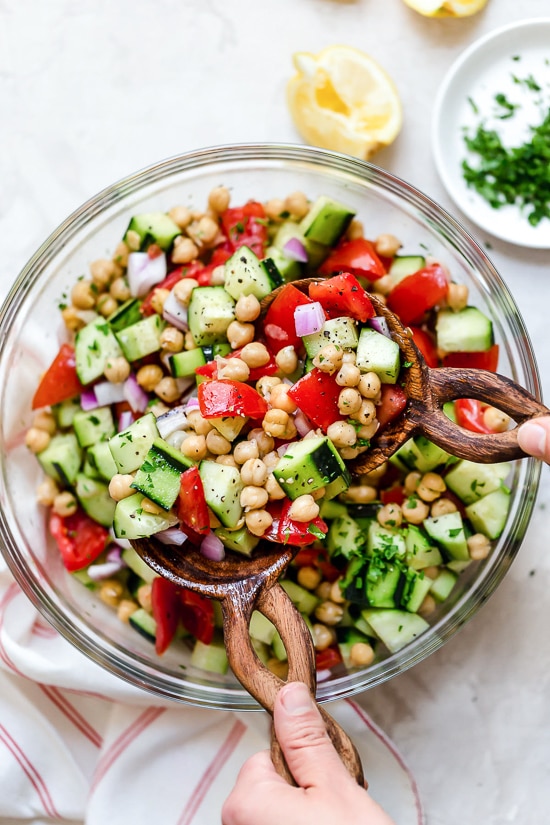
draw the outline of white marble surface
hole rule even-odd
[[[374,55],[394,78],[404,102],[405,128],[395,145],[379,154],[375,160],[453,210],[433,168],[429,141],[431,106],[440,80],[455,56],[480,35],[515,19],[550,15],[549,0],[490,0],[485,12],[464,20],[429,20],[420,17],[396,0],[67,0],[0,0],[0,298],[33,250],[70,211],[107,184],[158,159],[202,146],[235,141],[298,141],[285,105],[285,84],[292,71],[292,51],[317,50],[331,43],[347,43]],[[401,747],[416,774],[424,799],[429,825],[542,825],[549,820],[550,670],[548,526],[549,472],[545,467],[536,513],[517,561],[491,601],[446,647],[415,669],[362,697],[365,704]],[[550,397],[550,333],[546,301],[550,302],[550,254],[531,252],[480,236],[481,242],[492,241],[492,258],[512,290],[536,347],[546,398]]]

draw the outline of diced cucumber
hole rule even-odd
[[[198,287],[193,290],[188,309],[188,324],[196,345],[200,347],[207,345],[211,345],[224,341],[229,324],[235,319],[235,302],[222,285],[212,287]]]
[[[403,608],[409,612],[416,613],[419,609],[423,601],[430,591],[432,580],[428,577],[409,568],[405,574],[405,581],[401,598],[400,603]]]
[[[458,578],[457,574],[447,569],[443,569],[433,581],[431,582],[429,591],[436,601],[441,602],[445,601],[448,598],[456,583]]]
[[[344,664],[348,669],[355,666],[351,661],[350,655],[352,647],[356,644],[365,644],[370,645],[372,641],[372,637],[370,638],[355,627],[341,629],[344,631],[338,634],[338,647],[343,659]]]
[[[103,375],[107,363],[112,359],[119,357],[123,354],[120,346],[106,319],[100,316],[77,332],[75,340],[75,355],[76,369],[80,382],[85,385],[95,380]]]
[[[140,311],[141,301],[136,298],[131,298],[115,310],[107,319],[108,324],[113,332],[117,332],[140,321],[142,318]]]
[[[57,424],[60,429],[67,429],[72,426],[74,416],[81,408],[79,401],[80,400],[70,399],[53,406],[52,411],[55,417]]]
[[[468,306],[461,310],[457,311],[446,308],[439,311],[437,315],[436,330],[437,344],[438,348],[446,352],[461,352],[484,351],[490,349],[494,342],[492,321],[478,308],[472,306]]]
[[[391,527],[381,526],[377,521],[373,521],[369,526],[367,533],[367,551],[369,556],[380,553],[387,558],[390,551],[393,556],[402,559],[406,557],[406,547],[404,535],[396,529]]]
[[[348,207],[326,196],[320,196],[315,202],[299,225],[301,230],[306,238],[329,247],[334,246],[346,230],[356,213]]]
[[[511,470],[512,465],[508,462],[493,464],[481,464],[465,460],[461,460],[446,474],[445,479],[448,488],[456,494],[465,504],[469,505],[490,493],[499,489]]]
[[[321,600],[313,593],[294,582],[291,580],[285,579],[281,581],[281,585],[295,606],[301,614],[311,615]]]
[[[150,642],[154,643],[156,639],[157,624],[152,615],[143,608],[140,608],[132,613],[128,620],[131,627]]]
[[[274,656],[281,662],[286,662],[288,658],[287,652],[281,637],[277,629],[272,641],[272,648]]]
[[[122,552],[122,559],[131,571],[142,580],[149,585],[158,574],[142,559],[132,547],[127,547]]]
[[[270,620],[258,611],[253,611],[251,617],[249,628],[249,633],[252,638],[262,642],[269,646],[271,645],[276,632],[277,632],[275,627]]]
[[[442,448],[431,442],[423,436],[417,436],[404,443],[395,455],[406,464],[408,468],[416,470],[423,474],[430,471],[443,464],[447,464],[452,457]]]
[[[394,653],[402,649],[429,628],[429,624],[417,614],[395,609],[371,609],[362,610],[362,615],[375,631],[377,637],[383,642],[390,652]]]
[[[195,643],[190,659],[191,666],[214,673],[225,674],[228,670],[228,661],[223,639],[217,637],[208,645],[198,640]]]
[[[304,233],[299,224],[292,221],[286,221],[281,224],[276,233],[273,243],[275,248],[279,249],[283,255],[286,243],[293,238],[298,239],[305,249],[308,257],[306,268],[310,271],[314,270],[320,265],[327,255],[329,251],[329,247],[325,244],[319,243],[304,235]],[[301,277],[301,270],[300,273],[297,277]]]
[[[115,511],[116,503],[109,495],[108,486],[100,481],[92,479],[81,473],[76,475],[75,486],[75,491],[78,499],[84,510],[90,517],[103,526],[110,527],[113,521]]]
[[[229,530],[225,528],[217,528],[214,532],[221,540],[226,548],[245,556],[250,557],[253,551],[259,542],[259,538],[251,534],[245,526],[237,530]]]
[[[275,286],[265,261],[261,261],[249,247],[245,245],[238,248],[235,252],[224,264],[224,288],[236,302],[241,296],[253,295],[260,300],[270,293]],[[280,275],[275,280],[282,282]]]
[[[82,452],[74,433],[70,432],[53,436],[45,450],[37,454],[37,458],[45,473],[63,486],[73,486],[82,461]]]
[[[283,251],[275,246],[269,246],[266,251],[266,255],[273,261],[283,280],[287,283],[302,277],[302,269],[300,263],[295,260],[288,258]]]
[[[191,376],[195,375],[195,369],[206,364],[206,359],[200,346],[190,350],[184,350],[169,357],[169,365],[172,375],[177,378]]]
[[[407,528],[405,539],[406,547],[406,562],[409,567],[415,570],[421,570],[426,567],[440,565],[443,561],[441,554],[438,548],[432,545],[427,535],[417,525],[409,524]]]
[[[337,482],[330,498],[347,489],[351,481],[351,476],[338,452],[328,437],[323,436],[304,440],[291,444],[276,466],[273,472],[276,479],[289,498],[293,500],[301,495],[313,492],[332,483]]]
[[[359,337],[356,359],[356,366],[363,372],[375,372],[382,383],[396,384],[400,369],[400,352],[398,344],[393,340],[369,327],[363,327]]]
[[[365,536],[356,521],[345,512],[342,516],[336,517],[332,522],[329,528],[326,541],[326,546],[328,551],[331,556],[336,556],[341,555],[348,559],[355,555],[358,555],[365,545]]]
[[[466,513],[475,531],[482,533],[492,539],[498,538],[503,532],[506,522],[510,506],[510,494],[508,490],[502,487],[486,495],[482,498],[466,507]]]
[[[140,239],[140,248],[145,249],[152,244],[157,244],[162,250],[168,250],[177,236],[182,234],[179,226],[172,220],[168,214],[161,212],[153,212],[136,215],[131,219],[123,239],[127,240],[128,232],[136,232]]]
[[[87,450],[87,457],[90,464],[95,470],[98,476],[106,481],[110,481],[113,476],[117,473],[117,467],[113,458],[107,441],[98,441]]]
[[[436,517],[430,517],[424,520],[423,526],[430,537],[440,545],[450,558],[465,561],[470,559],[462,518],[459,512],[456,511]]]
[[[402,574],[400,566],[397,565],[387,564],[381,573],[377,572],[376,578],[373,578],[371,573],[368,569],[366,576],[365,591],[367,604],[372,607],[383,608],[391,608],[398,607],[402,585]]]
[[[242,507],[240,503],[240,496],[243,486],[239,470],[231,466],[219,464],[208,460],[200,462],[199,471],[203,485],[206,502],[225,527],[231,528],[236,526],[242,515]]]
[[[193,462],[161,438],[157,438],[153,442],[134,478],[131,487],[142,493],[165,510],[170,510],[179,496],[181,475],[189,467],[193,466]]]
[[[90,411],[81,410],[74,415],[73,422],[73,428],[79,443],[81,447],[85,448],[110,438],[115,434],[116,430],[110,406],[104,407],[99,407]]]
[[[113,526],[116,537],[131,540],[149,536],[175,525],[177,521],[176,517],[169,513],[158,515],[147,512],[141,507],[144,496],[138,492],[116,503]]]
[[[307,354],[309,358],[314,358],[323,347],[329,344],[333,344],[337,347],[343,349],[356,349],[358,344],[357,325],[353,319],[346,317],[341,317],[327,320],[320,331],[303,337],[302,340]]]
[[[325,500],[324,497],[321,501],[320,516],[323,520],[331,520],[339,517],[340,516],[346,516],[348,512],[345,504],[332,500]]]
[[[425,267],[426,261],[424,257],[420,255],[403,255],[401,256],[395,256],[388,272],[391,278],[392,286],[396,286],[401,280]]]
[[[116,337],[127,360],[131,362],[138,360],[161,349],[161,335],[166,323],[159,315],[155,313],[130,326],[123,328],[116,333]]]
[[[156,422],[155,416],[152,412],[146,414],[132,423],[129,427],[112,437],[109,441],[109,447],[119,473],[131,473],[138,469],[142,463],[154,440],[160,436]]]

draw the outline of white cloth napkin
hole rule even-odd
[[[265,713],[242,713],[207,710],[156,699],[111,675],[75,649],[41,618],[0,560],[0,824],[13,825],[22,821],[36,825],[152,825],[214,825],[221,822],[221,807],[235,781],[239,768],[250,755],[268,746],[269,723]],[[330,704],[330,712],[349,733],[359,749],[372,793],[400,825],[422,825],[424,820],[416,783],[394,746],[357,703],[347,701]]]

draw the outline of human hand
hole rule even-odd
[[[395,825],[392,821],[366,791],[357,784],[346,770],[328,736],[322,718],[305,685],[298,682],[290,682],[279,691],[274,708],[275,731],[290,770],[299,787],[292,787],[276,773],[267,751],[256,754],[246,762],[240,772],[235,786],[225,803],[222,812],[223,825],[289,825],[333,825],[340,822],[348,822],[357,825]]]
[[[544,416],[526,422],[518,428],[518,444],[523,451],[532,456],[541,459],[547,463],[550,463],[550,416]]]

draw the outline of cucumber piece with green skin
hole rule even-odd
[[[458,575],[454,572],[444,568],[432,582],[431,582],[429,591],[436,601],[443,602],[449,597],[458,579]]]
[[[115,463],[110,450],[108,441],[98,441],[87,450],[87,457],[91,466],[95,469],[97,476],[109,482],[117,472],[117,467]]]
[[[136,361],[161,349],[161,335],[166,325],[165,321],[159,315],[155,313],[130,326],[125,327],[116,333],[116,337],[126,359],[130,362]]]
[[[283,279],[278,272],[274,263],[259,259],[249,247],[244,245],[238,248],[235,252],[224,264],[224,287],[227,293],[236,301],[242,296],[254,295],[259,301],[272,292],[275,286],[283,283]]]
[[[359,336],[356,357],[356,366],[363,372],[375,372],[382,383],[395,384],[398,378],[400,369],[400,350],[398,344],[393,340],[369,327],[363,327]]]
[[[341,555],[348,559],[355,555],[359,555],[365,544],[365,536],[356,521],[346,513],[335,518],[330,525],[326,541],[326,547],[331,557]]]
[[[253,551],[259,542],[260,538],[251,534],[245,526],[237,530],[228,530],[224,528],[216,528],[214,532],[222,542],[226,548],[247,557],[251,556]]]
[[[196,287],[192,292],[188,310],[188,321],[189,329],[193,336],[196,346],[201,347],[226,342],[226,334],[229,324],[235,320],[235,301],[222,285],[211,287]]]
[[[252,638],[265,644],[271,646],[275,633],[277,632],[275,627],[270,620],[258,611],[253,611],[251,617],[249,625],[249,633]]]
[[[132,547],[124,548],[121,555],[123,560],[130,570],[140,579],[147,584],[151,584],[154,578],[158,575],[137,553]]]
[[[169,365],[172,375],[177,378],[191,376],[195,375],[195,369],[206,364],[206,359],[202,349],[197,347],[191,350],[185,350],[169,357]]]
[[[83,448],[87,448],[99,442],[110,438],[115,434],[116,430],[110,406],[96,408],[90,411],[81,410],[74,415],[73,422],[73,428],[79,444]]]
[[[377,637],[383,642],[390,652],[394,653],[402,649],[429,628],[429,624],[418,614],[396,609],[373,609],[362,610],[362,615],[375,632]]]
[[[83,509],[93,520],[106,527],[110,527],[113,521],[116,506],[116,502],[110,497],[108,486],[101,481],[89,478],[83,472],[76,475],[75,486],[75,493]]]
[[[324,520],[332,520],[341,516],[346,516],[348,512],[346,505],[340,502],[332,500],[327,500],[323,499],[321,503],[319,516]]]
[[[82,384],[86,385],[102,376],[109,361],[124,355],[119,343],[105,318],[100,317],[91,322],[77,332],[75,339],[75,362],[77,375]]]
[[[231,466],[219,464],[206,460],[199,463],[199,471],[203,485],[206,502],[221,522],[223,526],[231,528],[236,526],[242,515],[242,507],[240,503],[240,495],[243,488],[243,484],[239,470]]]
[[[48,447],[36,456],[45,473],[56,481],[62,486],[73,486],[82,461],[82,451],[78,443],[76,435],[72,432],[55,435],[51,438]]]
[[[143,608],[140,608],[132,613],[128,620],[131,627],[152,643],[155,643],[156,637],[157,625],[155,620],[152,615]]]
[[[348,470],[333,444],[327,436],[304,440],[289,445],[287,451],[281,458],[273,471],[274,476],[289,498],[293,500],[301,495],[311,493],[336,481],[338,492],[344,491],[352,481]],[[339,494],[335,491],[332,497]]]
[[[320,196],[312,206],[299,225],[300,229],[306,238],[317,243],[330,247],[334,246],[347,229],[356,212],[343,204],[326,196]]]
[[[357,324],[352,318],[345,317],[326,320],[320,332],[309,335],[303,336],[302,340],[307,354],[309,358],[313,359],[323,347],[329,344],[333,344],[337,347],[343,349],[356,349],[358,345]]]
[[[475,531],[482,533],[490,539],[497,539],[503,532],[507,519],[510,506],[510,493],[506,488],[502,487],[486,495],[482,498],[466,507],[466,513]]]
[[[366,575],[365,588],[366,604],[372,607],[383,608],[393,608],[399,605],[403,582],[403,578],[401,566],[385,563],[383,572],[376,571],[376,577],[373,577],[371,560]]]
[[[405,571],[403,591],[400,600],[400,606],[409,612],[413,613],[417,613],[424,600],[430,591],[432,581],[429,577],[410,568]]]
[[[143,510],[142,504],[144,496],[138,492],[116,503],[115,511],[113,519],[113,527],[116,537],[131,540],[147,537],[173,526],[177,523],[177,518],[168,512],[158,516]]]
[[[408,468],[415,470],[423,474],[433,470],[441,465],[446,464],[454,458],[442,448],[436,445],[423,436],[417,436],[404,443],[396,453],[397,457],[406,464]]]
[[[367,555],[372,556],[378,552],[387,558],[391,557],[393,558],[404,559],[406,555],[406,545],[403,533],[392,527],[382,526],[376,521],[372,521],[369,526],[367,533]]]
[[[180,493],[181,475],[192,466],[193,462],[161,438],[157,438],[153,442],[137,472],[130,486],[142,493],[165,510],[170,510],[176,501]]]
[[[181,228],[172,220],[168,214],[161,212],[152,212],[148,213],[143,213],[132,217],[123,239],[127,240],[129,231],[138,234],[140,241],[140,249],[145,250],[150,244],[155,244],[165,251],[171,247],[175,238],[181,234]]]
[[[308,271],[315,270],[322,262],[326,257],[330,251],[329,246],[315,241],[305,235],[299,224],[292,221],[286,221],[281,224],[276,233],[273,243],[274,247],[280,250],[284,256],[284,247],[289,240],[296,238],[305,248],[308,260],[305,266]]]
[[[338,647],[345,666],[349,669],[357,666],[351,660],[351,649],[356,644],[362,644],[371,645],[372,639],[354,627],[338,629]]]
[[[401,256],[395,256],[388,272],[392,282],[392,287],[396,286],[400,281],[409,276],[424,268],[426,264],[426,260],[423,256],[417,255],[403,255]]]
[[[282,580],[280,584],[301,614],[311,615],[320,602],[320,599],[313,593],[291,580]]]
[[[436,517],[430,517],[424,520],[423,526],[428,534],[444,551],[451,559],[462,561],[468,561],[470,558],[463,521],[460,512],[456,511]]]
[[[160,437],[154,413],[150,412],[133,422],[129,427],[112,437],[108,442],[110,450],[118,472],[125,474],[131,473],[139,468],[155,439]]]
[[[274,655],[280,662],[284,662],[288,661],[288,656],[284,644],[280,635],[277,629],[272,641],[272,650]]]
[[[190,659],[190,666],[214,673],[226,674],[229,666],[224,643],[222,638],[215,637],[211,643],[207,645],[198,640],[196,640]]]
[[[117,332],[142,320],[142,316],[140,312],[141,302],[138,298],[131,298],[120,306],[107,318],[107,322],[113,332]]]
[[[467,505],[471,504],[492,492],[501,488],[502,484],[511,471],[512,465],[508,462],[493,464],[480,464],[462,459],[446,474],[445,479],[448,488],[453,492]]]
[[[289,283],[302,277],[302,270],[300,263],[285,256],[281,250],[275,246],[271,246],[265,251],[268,258],[272,260],[285,283]]]
[[[414,570],[420,570],[430,566],[437,566],[443,563],[443,559],[438,548],[432,545],[427,535],[417,525],[409,524],[407,528],[405,537],[406,551],[405,561],[408,566]]]
[[[493,326],[492,322],[479,308],[468,306],[461,310],[457,311],[445,308],[438,311],[436,323],[436,336],[438,349],[448,352],[472,352],[488,350],[494,344]]]
[[[61,429],[67,429],[71,427],[75,414],[81,410],[81,407],[79,401],[74,399],[69,399],[51,407],[56,420],[57,426]]]

